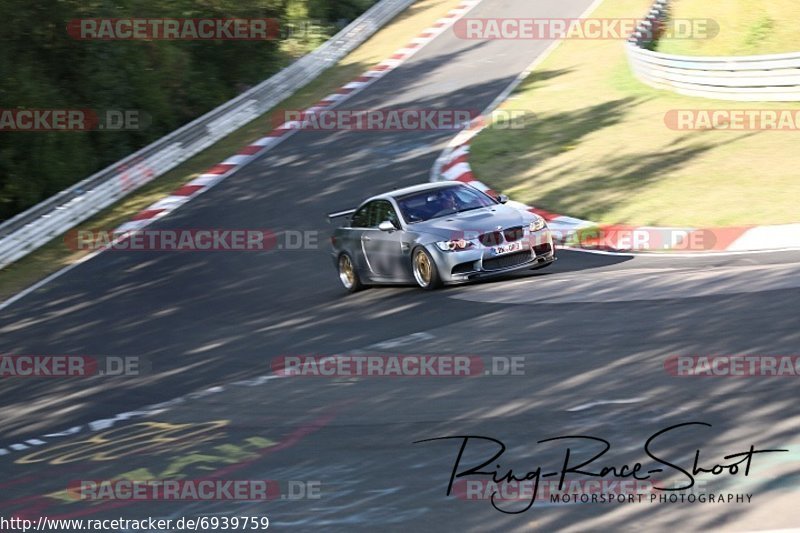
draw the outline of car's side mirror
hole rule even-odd
[[[500,194],[497,198],[498,200],[501,204],[505,204],[509,201],[509,197],[508,196],[504,194]]]
[[[381,223],[380,223],[378,227],[379,230],[385,232],[391,232],[396,230],[397,229],[393,223],[389,221],[385,221]]]

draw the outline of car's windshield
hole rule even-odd
[[[478,190],[465,186],[461,186],[417,193],[397,199],[403,218],[409,223],[421,222],[462,212],[497,205],[492,199]]]

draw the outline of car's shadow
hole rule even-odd
[[[481,280],[466,284],[447,285],[437,292],[457,290],[465,286],[475,286],[496,284],[516,280],[544,277],[548,277],[560,274],[612,267],[631,261],[635,256],[598,254],[586,252],[560,249],[557,254],[557,261],[548,266],[536,269],[524,270],[497,277]],[[420,290],[414,283],[386,285],[371,286],[371,290],[396,291]]]
[[[524,270],[475,282],[474,285],[479,285],[501,283],[516,280],[550,276],[593,269],[614,267],[632,260],[634,256],[600,254],[560,249],[557,253],[557,261],[548,266],[536,269]],[[451,285],[444,289],[457,289],[460,285]]]

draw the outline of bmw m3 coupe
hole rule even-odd
[[[544,268],[556,260],[552,235],[544,219],[533,213],[509,206],[507,197],[501,195],[497,199],[473,187],[457,182],[420,185],[397,190],[367,199],[356,209],[329,214],[331,220],[346,219],[334,232],[331,238],[333,248],[332,257],[342,284],[351,293],[370,285],[415,283],[421,288],[431,290],[446,284],[458,284],[505,274],[519,270]]]

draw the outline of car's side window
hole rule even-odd
[[[380,215],[379,211],[381,211],[380,206],[380,201],[376,201],[371,203],[369,214],[369,222],[368,227],[372,228],[376,228],[380,223],[378,220]]]
[[[395,227],[399,227],[397,215],[391,203],[385,200],[382,200],[374,202],[375,208],[371,210],[370,223],[370,227],[378,227],[383,221],[389,221],[393,223]]]
[[[352,219],[351,227],[356,228],[376,228],[384,221],[390,221],[397,227],[399,227],[398,218],[396,213],[391,203],[384,200],[378,200],[369,203],[357,210]]]
[[[374,206],[375,202],[370,203],[365,205],[356,211],[352,219],[351,227],[356,228],[363,228],[370,227],[369,221],[370,209]]]

